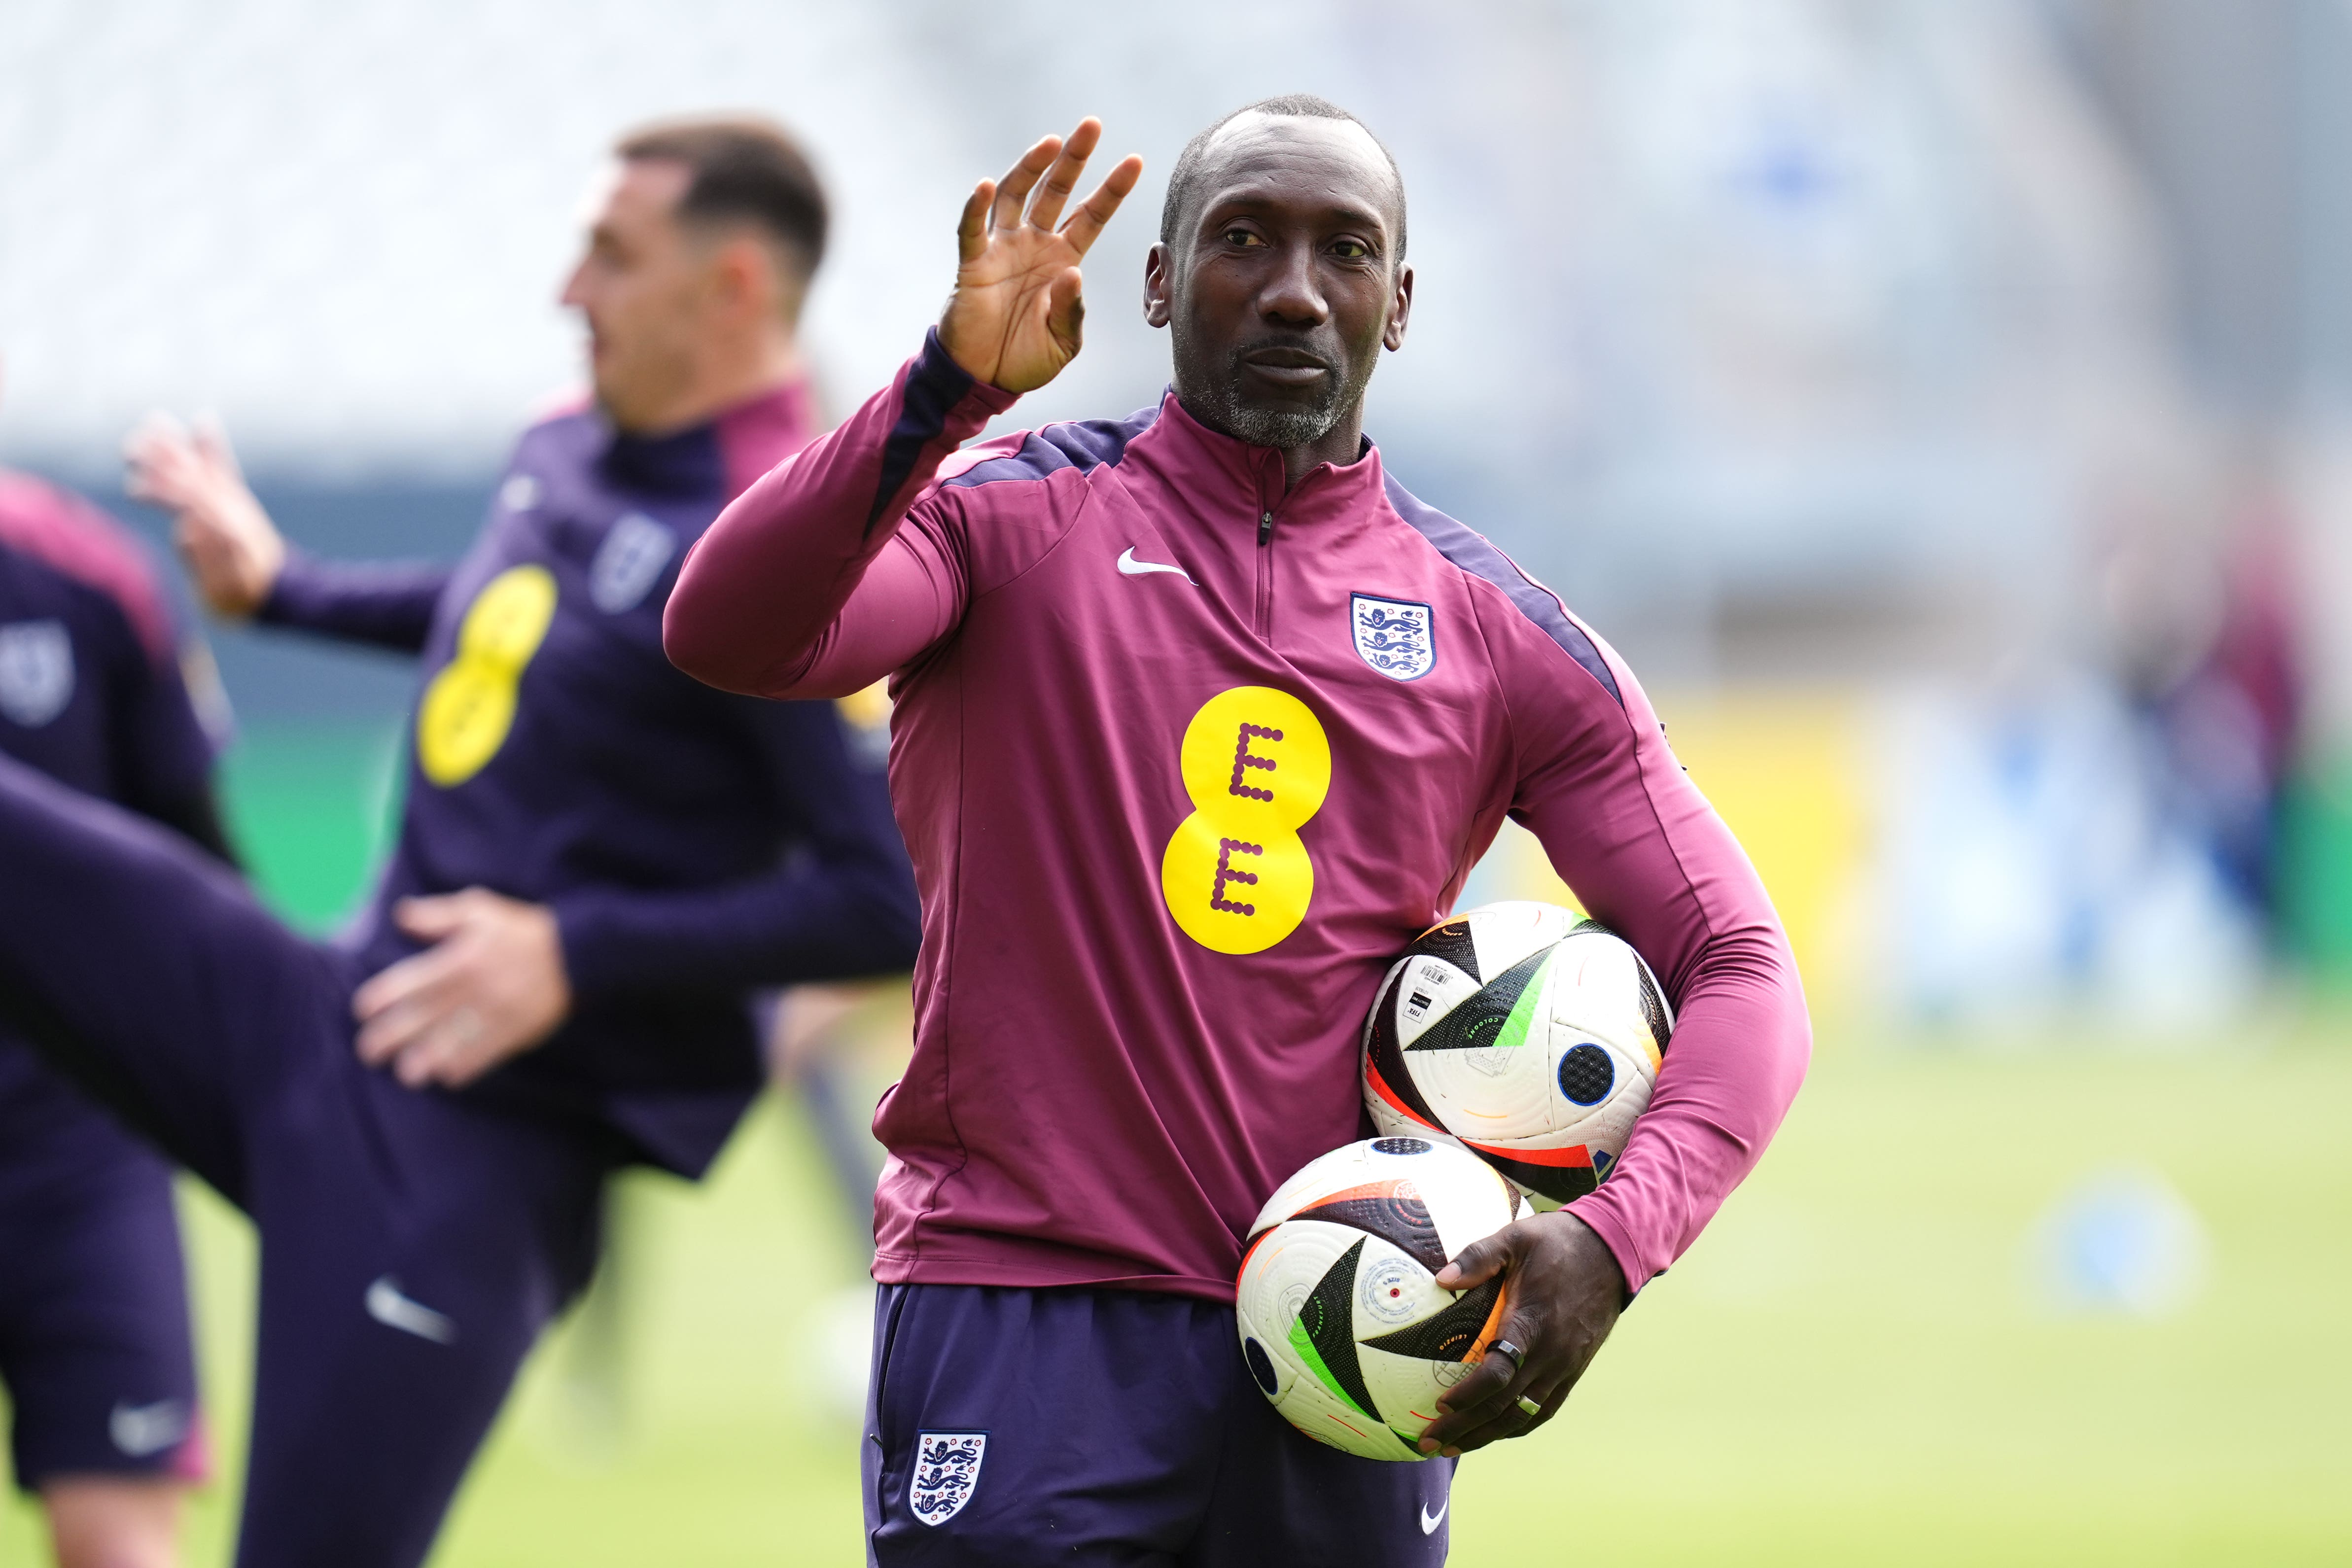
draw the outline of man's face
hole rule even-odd
[[[699,372],[712,292],[709,248],[679,225],[675,214],[692,176],[679,162],[647,159],[622,162],[607,176],[593,201],[586,251],[562,293],[562,303],[580,310],[588,329],[592,378],[598,402],[620,428],[643,431],[689,391]]]
[[[1147,271],[1147,319],[1172,329],[1175,385],[1184,406],[1205,423],[1252,444],[1294,449],[1319,440],[1360,403],[1381,349],[1401,345],[1411,299],[1412,275],[1396,256],[1401,194],[1386,158],[1361,127],[1341,120],[1249,113],[1227,124],[1208,149],[1181,230],[1166,246],[1155,246]]]

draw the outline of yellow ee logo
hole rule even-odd
[[[546,636],[558,600],[554,576],[541,565],[518,565],[500,573],[483,587],[468,609],[459,629],[454,657],[427,685],[417,716],[417,752],[420,768],[430,782],[445,788],[460,784],[479,772],[497,754],[512,727],[520,676]]]
[[[1213,951],[1234,955],[1259,953],[1283,940],[1300,925],[1313,895],[1315,869],[1297,831],[1321,808],[1331,784],[1331,755],[1326,733],[1313,712],[1300,699],[1271,687],[1242,686],[1217,694],[1192,716],[1181,740],[1180,768],[1186,792],[1196,810],[1180,823],[1164,852],[1160,884],[1171,914],[1186,935]]]

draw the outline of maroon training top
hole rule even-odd
[[[892,787],[924,904],[913,1061],[876,1119],[891,1157],[877,1198],[878,1280],[1030,1286],[1111,1283],[1230,1301],[1242,1236],[1269,1193],[1306,1162],[1359,1135],[1359,1034],[1382,972],[1412,937],[1444,915],[1507,813],[1532,830],[1590,913],[1630,939],[1659,973],[1680,1015],[1654,1101],[1606,1184],[1575,1203],[1637,1288],[1686,1249],[1778,1127],[1809,1060],[1809,1026],[1793,961],[1769,900],[1740,848],[1675,760],[1642,691],[1612,652],[1482,537],[1403,492],[1372,447],[1286,490],[1282,455],[1205,429],[1171,397],[1126,421],[1061,424],[958,451],[1012,397],[965,374],[933,338],[885,392],[735,500],[692,551],[666,612],[666,647],[680,667],[717,685],[774,696],[840,695],[893,675]]]

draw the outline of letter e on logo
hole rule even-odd
[[[1164,852],[1160,884],[1171,915],[1188,936],[1211,950],[1237,956],[1260,952],[1281,941],[1301,924],[1313,895],[1314,867],[1297,831],[1320,810],[1331,783],[1331,756],[1326,731],[1305,702],[1276,688],[1244,685],[1217,694],[1189,722],[1181,747],[1180,769],[1186,794],[1196,810],[1178,825]]]

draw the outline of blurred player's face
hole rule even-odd
[[[1412,274],[1395,255],[1402,199],[1388,161],[1366,131],[1349,121],[1248,114],[1230,122],[1211,145],[1199,172],[1187,228],[1154,252],[1147,275],[1147,318],[1172,328],[1175,386],[1186,408],[1205,423],[1252,444],[1295,450],[1321,439],[1359,408],[1381,348],[1401,345],[1411,299]]]
[[[688,168],[676,162],[646,159],[619,162],[595,196],[586,251],[564,288],[562,302],[580,311],[588,329],[592,378],[598,402],[620,429],[652,433],[676,427],[710,412],[710,386],[731,370],[748,335],[773,327],[773,281],[752,243],[693,229],[678,221],[676,210],[692,178]]]

